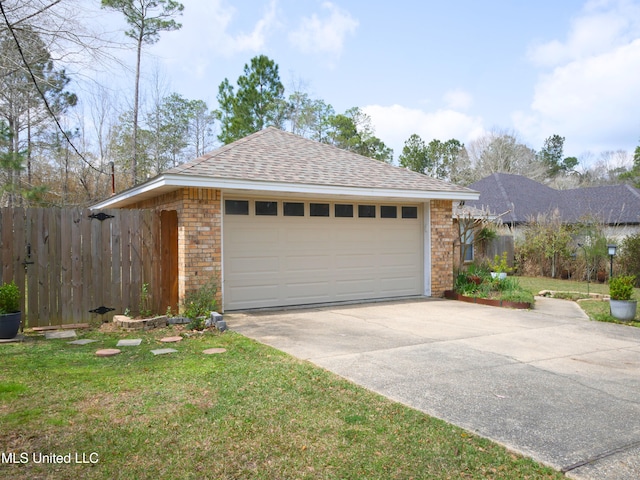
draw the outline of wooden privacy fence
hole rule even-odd
[[[178,302],[177,231],[177,215],[175,211],[156,212],[151,210],[111,210],[93,211],[85,209],[33,208],[0,208],[0,238],[2,255],[0,277],[3,282],[14,280],[23,294],[22,307],[24,325],[30,328],[110,320],[113,315],[129,309],[133,315],[139,314],[141,309],[164,314],[169,306],[176,312]]]

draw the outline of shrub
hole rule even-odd
[[[610,294],[611,299],[616,300],[631,300],[633,293],[633,289],[635,280],[635,276],[632,275],[628,276],[618,276],[611,279],[609,284]]]
[[[183,306],[184,316],[192,320],[196,320],[200,317],[207,316],[210,312],[215,310],[217,303],[216,299],[217,287],[215,280],[211,279],[198,289],[187,294]]]
[[[620,246],[620,249],[616,263],[621,266],[622,273],[628,275],[636,275],[635,286],[640,288],[640,233],[625,237]]]
[[[17,312],[20,310],[20,292],[14,281],[9,282],[11,283],[3,283],[0,287],[0,314],[5,314]]]

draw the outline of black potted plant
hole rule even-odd
[[[632,299],[635,276],[618,276],[610,279],[609,285],[610,293],[610,307],[611,315],[619,320],[630,321],[635,318],[637,306],[637,301]]]
[[[3,283],[0,287],[0,339],[13,339],[17,334],[21,323],[20,300],[20,291],[13,280],[9,283]]]

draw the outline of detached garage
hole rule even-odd
[[[219,299],[225,310],[232,310],[417,296],[441,296],[452,284],[453,231],[452,202],[479,198],[476,192],[307,139],[270,127],[162,174],[155,178],[103,201],[93,208],[149,208],[178,211],[178,289],[181,297],[214,276],[219,286]]]

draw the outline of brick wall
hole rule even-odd
[[[439,297],[443,296],[445,290],[453,289],[453,251],[454,233],[452,215],[452,200],[430,200],[431,240],[431,294],[435,297]]]
[[[129,208],[151,208],[159,210],[176,210],[178,217],[178,283],[179,299],[181,303],[188,292],[195,291],[213,277],[218,285],[218,304],[221,305],[221,267],[222,263],[221,236],[221,190],[197,188],[183,188],[175,191],[133,204]]]

